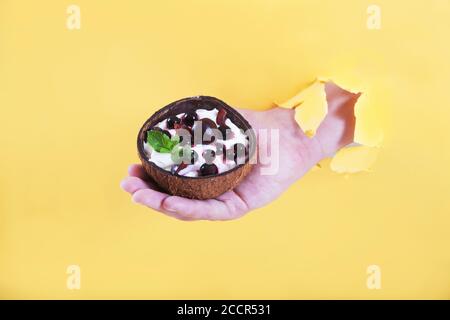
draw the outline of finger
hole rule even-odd
[[[155,184],[150,181],[148,176],[142,166],[138,164],[134,164],[130,166],[128,171],[131,177],[128,177],[122,181],[121,185],[123,189],[133,195],[133,201],[151,208],[178,219],[191,221],[192,220],[224,220],[235,219],[241,215],[242,207],[240,203],[233,205],[233,201],[232,192],[228,192],[221,196],[220,201],[215,199],[205,200],[199,200],[191,199],[175,196],[171,196],[162,192]]]
[[[171,217],[181,220],[189,221],[196,220],[179,214],[177,212],[173,212],[163,208],[163,204],[164,200],[170,197],[170,195],[151,189],[140,189],[133,194],[132,199],[134,202],[145,206],[158,211]]]
[[[314,138],[319,142],[326,156],[331,156],[341,148],[349,143],[353,142],[355,125],[356,120],[354,114],[354,107],[360,94],[354,94],[343,89],[332,83],[326,83],[326,90],[328,105],[328,113],[320,125]]]
[[[141,179],[137,177],[132,176],[130,177],[126,177],[121,183],[121,188],[125,191],[131,194],[133,194],[137,191],[143,189],[148,189],[151,187],[146,182]]]
[[[163,202],[163,209],[169,212],[174,213],[189,219],[198,220],[229,220],[235,218],[227,205],[223,202],[215,199],[203,200],[190,199],[177,196],[169,196]]]
[[[141,189],[137,191],[133,194],[132,200],[137,203],[147,206],[156,210],[163,210],[162,207],[162,202],[163,202],[165,198],[169,197],[169,195],[149,188],[145,188],[147,189]]]
[[[140,179],[144,181],[148,186],[148,187],[157,191],[162,191],[161,189],[152,179],[146,172],[142,165],[138,164],[131,164],[128,170],[130,176],[139,178]]]
[[[137,177],[143,180],[148,180],[149,177],[142,166],[143,165],[137,164],[133,164],[129,166],[128,170],[128,174],[131,176]]]

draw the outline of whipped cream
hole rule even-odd
[[[211,150],[216,151],[216,145],[221,144],[225,146],[227,150],[233,148],[235,144],[241,144],[247,147],[248,145],[247,135],[228,118],[225,121],[225,125],[227,125],[231,131],[233,135],[230,139],[217,139],[209,144],[197,144],[189,148],[197,153],[198,157],[194,164],[189,164],[184,168],[178,172],[178,175],[190,177],[198,177],[200,168],[207,161],[203,156],[204,150]],[[151,145],[144,141],[143,146],[149,160],[161,168],[167,171],[172,171],[174,166],[177,166],[172,157],[171,153],[162,153],[158,152],[151,147]],[[216,164],[219,174],[230,170],[239,164],[243,163],[243,161],[237,163],[232,159],[224,159],[223,155],[221,154],[215,156],[213,161],[209,161],[209,163]],[[219,111],[216,109],[209,110],[203,109],[197,109],[196,112],[199,121],[206,118],[216,122],[217,115]],[[166,119],[155,125],[155,126],[170,133],[172,137],[176,135],[176,129],[168,129]],[[179,119],[183,119],[184,113],[181,113],[176,115]]]

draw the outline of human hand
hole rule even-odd
[[[250,211],[263,206],[276,199],[293,183],[299,179],[317,163],[324,158],[332,155],[345,145],[353,142],[353,138],[355,123],[353,108],[358,96],[342,89],[332,83],[327,83],[325,87],[328,104],[328,114],[322,122],[313,138],[308,138],[298,125],[294,118],[294,109],[273,108],[265,111],[258,111],[239,109],[237,110],[249,121],[258,136],[259,129],[279,129],[279,167],[276,173],[272,175],[262,175],[260,171],[263,166],[259,160],[248,175],[236,188],[221,195],[214,199],[203,200],[189,199],[164,193],[149,177],[141,165],[135,164],[130,166],[128,171],[129,175],[121,182],[121,186],[124,190],[132,195],[132,201],[158,211],[175,218],[183,220],[229,220],[239,218]],[[257,138],[259,147],[261,140]],[[269,137],[269,150],[271,149]]]

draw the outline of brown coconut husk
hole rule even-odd
[[[249,160],[255,155],[256,140],[255,135],[248,121],[238,112],[224,102],[216,98],[207,96],[199,96],[195,97],[185,98],[174,102],[161,109],[154,114],[144,123],[139,132],[137,140],[138,155],[146,172],[159,187],[169,194],[196,199],[207,199],[214,198],[236,187],[252,169],[252,165]],[[171,116],[186,112],[190,110],[205,109],[210,110],[216,108],[218,109],[223,108],[227,111],[227,117],[240,128],[247,132],[250,132],[249,143],[249,155],[243,164],[238,165],[232,169],[223,173],[217,175],[201,177],[187,177],[174,174],[159,167],[155,164],[149,161],[143,147],[146,132],[155,125]]]

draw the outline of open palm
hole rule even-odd
[[[254,209],[266,205],[278,197],[293,183],[300,178],[318,162],[322,159],[333,154],[344,146],[352,142],[355,122],[353,108],[358,96],[343,90],[332,83],[327,83],[326,88],[328,107],[328,113],[318,129],[314,138],[308,138],[299,127],[294,118],[294,109],[273,108],[265,111],[256,111],[241,109],[237,109],[249,122],[258,134],[259,129],[279,129],[279,164],[277,172],[271,175],[261,175],[262,164],[259,160],[250,173],[236,188],[221,195],[214,199],[202,200],[189,199],[164,193],[149,177],[141,165],[135,164],[130,166],[128,171],[129,175],[122,181],[121,185],[124,190],[132,195],[133,201],[173,217],[183,220],[226,220],[235,219]]]

